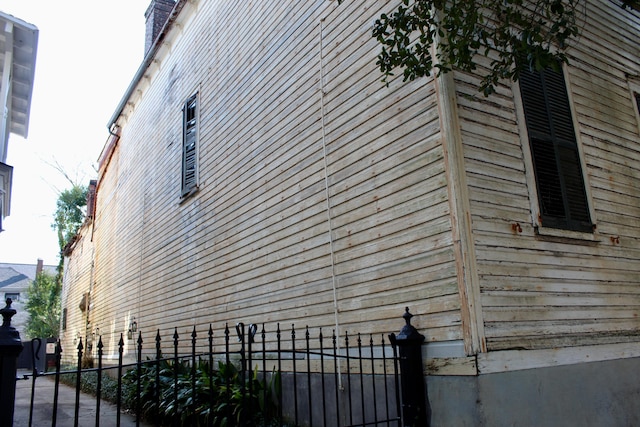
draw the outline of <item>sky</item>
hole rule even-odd
[[[6,163],[14,167],[10,214],[3,222],[4,231],[0,233],[0,263],[35,264],[39,258],[47,265],[57,265],[59,249],[55,230],[51,226],[59,192],[72,187],[60,169],[76,183],[85,185],[97,177],[97,160],[108,137],[107,123],[113,114],[142,61],[144,53],[145,12],[151,0],[120,0],[98,1],[76,0],[0,0],[0,11],[12,15],[39,28],[35,78],[30,115],[28,138],[10,134]]]

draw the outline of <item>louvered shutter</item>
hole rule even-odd
[[[196,148],[197,138],[197,98],[195,94],[186,102],[183,111],[183,153],[182,176],[182,196],[188,193],[196,186],[197,182],[196,167],[197,169],[197,152]]]
[[[562,73],[548,69],[541,72],[523,72],[520,77],[520,87],[527,129],[529,136],[543,226],[588,232],[592,229],[578,148],[564,78]]]

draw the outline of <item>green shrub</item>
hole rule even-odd
[[[273,371],[267,380],[259,378],[257,368],[244,377],[233,363],[217,362],[217,369],[210,371],[208,361],[199,360],[195,365],[195,395],[191,364],[186,361],[178,361],[176,382],[173,360],[147,361],[140,365],[140,392],[138,396],[138,367],[133,367],[122,376],[122,389],[121,404],[123,409],[136,411],[139,397],[141,415],[146,421],[160,425],[174,425],[175,420],[180,425],[207,426],[211,417],[213,426],[244,425],[276,425],[274,421],[278,413],[281,379],[280,374]],[[118,381],[103,371],[101,383],[101,398],[113,403],[117,401]],[[98,373],[95,371],[82,371],[81,376],[81,391],[96,396]],[[76,372],[61,374],[59,381],[75,388],[76,384]],[[156,400],[156,381],[159,377],[160,395]]]
[[[115,379],[103,372],[101,382],[101,398],[107,401],[114,403],[117,401],[117,379]],[[83,372],[81,374],[80,380],[81,391],[88,394],[95,396],[97,395],[96,389],[97,391],[98,373],[94,371]],[[76,372],[60,374],[60,382],[75,388],[76,385]]]
[[[180,425],[198,426],[209,425],[210,419],[214,426],[225,426],[234,424],[259,425],[265,420],[270,420],[278,413],[280,382],[280,374],[273,372],[268,382],[258,377],[257,369],[244,377],[233,364],[218,362],[217,369],[211,370],[208,362],[199,360],[195,367],[195,385],[191,365],[185,361],[179,362],[175,371],[173,360],[162,360],[158,362],[148,361],[139,367],[140,386],[139,401],[142,418],[150,422],[171,426],[177,419]],[[123,377],[123,400],[130,409],[137,409],[138,368],[132,368]],[[156,383],[159,378],[160,394],[156,399]]]

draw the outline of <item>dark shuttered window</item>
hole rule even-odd
[[[183,109],[183,142],[182,165],[182,183],[181,192],[183,196],[188,194],[197,187],[197,182],[197,100],[197,95],[194,95],[185,102]]]
[[[564,77],[562,73],[547,69],[541,72],[522,72],[520,79],[520,88],[533,161],[541,215],[542,226],[576,231],[591,232],[593,229],[590,217],[580,159]]]

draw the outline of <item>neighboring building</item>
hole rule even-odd
[[[100,157],[95,209],[66,257],[62,307],[67,312],[61,347],[72,348],[75,338],[101,334],[108,357],[116,357],[117,341],[134,322],[150,341],[155,331],[190,330],[194,325],[277,322],[330,330],[382,334],[398,331],[398,317],[407,305],[415,316],[412,323],[428,339],[424,347],[434,425],[640,425],[640,194],[636,189],[640,170],[640,13],[622,8],[619,1],[587,0],[583,32],[568,53],[570,64],[560,72],[526,73],[520,83],[503,82],[492,97],[475,96],[480,77],[458,72],[403,83],[401,76],[384,85],[376,65],[379,43],[371,37],[371,22],[394,6],[388,2],[354,1],[239,2],[179,0],[149,51],[108,125],[111,134]],[[131,357],[133,340],[125,351]]]
[[[10,133],[27,138],[28,133],[30,110],[34,79],[38,37],[38,29],[33,25],[0,11],[0,109],[0,172],[0,233],[2,229],[2,220],[10,214],[10,208],[13,168],[6,164],[9,137]]]
[[[12,308],[16,309],[17,313],[12,319],[12,326],[16,328],[21,334],[23,338],[26,324],[28,317],[28,313],[25,308],[25,304],[27,300],[27,290],[39,272],[44,271],[52,275],[56,275],[56,266],[48,265],[44,265],[42,260],[38,259],[37,264],[18,264],[0,263],[0,290],[3,304],[8,297],[13,300]]]

